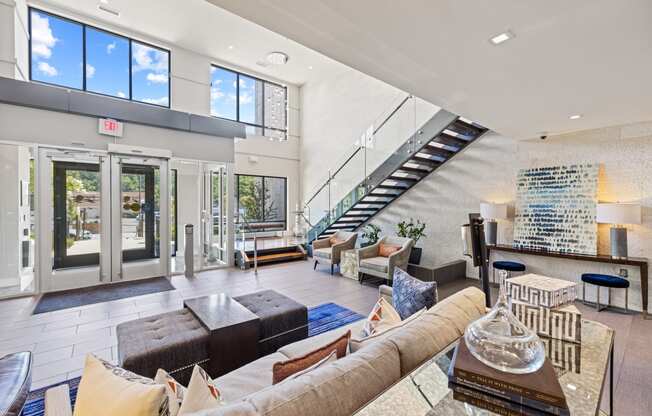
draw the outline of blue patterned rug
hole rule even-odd
[[[350,310],[334,303],[327,303],[308,309],[309,333],[309,337],[315,336],[333,329],[344,326],[362,319],[365,317]],[[67,381],[55,384],[32,391],[29,395],[21,416],[44,416],[44,396],[47,389],[63,384],[68,384],[70,388],[71,402],[74,405],[80,378],[78,377]]]

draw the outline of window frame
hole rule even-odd
[[[76,20],[45,10],[29,6],[28,11],[28,69],[29,81],[42,84],[76,91],[80,91],[96,95],[153,106],[161,108],[171,108],[171,50],[128,36]],[[82,32],[82,89],[33,79],[32,68],[32,12],[34,11],[81,26]],[[87,90],[86,77],[87,56],[86,51],[86,29],[89,28],[102,32],[112,36],[127,39],[129,48],[127,65],[129,72],[129,93],[128,97],[121,97]],[[133,99],[132,52],[132,42],[136,42],[145,46],[162,51],[167,53],[168,67],[167,73],[168,79],[168,105],[155,104]]]
[[[252,127],[261,129],[264,137],[267,130],[284,133],[285,140],[287,139],[288,133],[288,127],[289,121],[288,119],[289,113],[287,104],[288,92],[287,86],[275,82],[269,81],[259,77],[242,72],[220,65],[211,63],[211,69],[214,68],[230,72],[236,75],[236,118],[234,119],[212,115],[212,105],[211,108],[211,117],[224,120],[233,121]],[[262,94],[262,120],[260,125],[246,122],[240,120],[240,75],[254,80],[262,82],[263,93]],[[285,129],[281,129],[265,126],[265,103],[266,99],[265,92],[265,84],[270,84],[284,89]],[[211,76],[210,86],[213,87],[213,77]],[[245,175],[248,176],[262,176],[260,175]],[[270,178],[274,176],[266,176]]]
[[[234,174],[234,182],[236,205],[236,213],[240,212],[240,192],[239,180],[241,176],[244,176],[257,178],[261,178],[263,199],[263,217],[264,215],[264,207],[266,202],[264,198],[265,192],[265,178],[276,179],[282,179],[284,183],[284,202],[285,200],[283,216],[283,230],[287,230],[288,222],[288,199],[287,201],[288,190],[287,186],[288,182],[288,178],[286,177],[266,175],[244,174],[245,173],[237,174]],[[256,223],[269,224],[281,222],[282,221],[266,221],[264,217],[262,221],[252,221]],[[240,215],[235,215],[235,224],[240,225],[244,223],[240,221]]]

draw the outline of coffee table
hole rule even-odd
[[[402,379],[356,413],[355,416],[379,416],[400,414],[407,416],[450,416],[479,414],[484,415],[496,415],[496,414],[453,399],[453,392],[448,387],[447,372],[451,362],[452,353],[457,341]],[[588,416],[601,415],[600,404],[608,366],[610,367],[610,415],[613,415],[613,356],[614,330],[598,322],[587,320],[582,320],[582,338],[579,368],[575,370],[558,372],[559,381],[566,397],[571,416]]]
[[[208,371],[212,378],[216,378],[257,359],[260,323],[259,317],[226,294],[222,293],[208,296],[184,300],[184,305],[201,323],[209,332],[208,349],[210,358]]]

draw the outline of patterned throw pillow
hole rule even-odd
[[[214,386],[213,382],[206,372],[199,366],[195,365],[179,411],[178,416],[188,415],[202,410],[213,409],[218,407],[223,404],[219,390]]]
[[[303,371],[313,366],[326,358],[334,352],[336,353],[336,358],[343,358],[346,354],[348,345],[351,335],[351,331],[349,330],[339,338],[328,344],[304,355],[296,358],[281,362],[274,363],[273,368],[273,377],[272,384],[276,384],[293,375]]]
[[[168,416],[169,412],[168,399],[164,386],[157,384],[151,379],[140,376],[116,366],[89,354],[86,358],[85,364],[78,390],[74,411],[74,416]]]
[[[154,379],[156,383],[164,385],[165,387],[168,398],[169,406],[169,416],[177,416],[186,392],[186,388],[179,383],[163,369],[158,369]]]
[[[424,282],[413,277],[399,268],[395,268],[393,279],[393,304],[401,318],[405,319],[421,309],[426,308],[428,309],[435,305],[438,299],[437,288],[436,282]]]
[[[362,338],[370,336],[401,322],[401,317],[392,305],[383,298],[380,298],[374,306],[365,323],[360,335]]]
[[[402,246],[391,245],[380,243],[379,246],[379,256],[382,257],[388,257],[392,254],[400,250]]]

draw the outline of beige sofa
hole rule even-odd
[[[429,310],[400,328],[378,337],[354,353],[313,371],[272,386],[272,365],[276,362],[300,356],[337,338],[350,329],[356,337],[365,321],[361,321],[286,346],[273,353],[214,380],[215,384],[220,390],[227,405],[201,414],[205,416],[343,416],[350,415],[440,351],[459,338],[468,324],[482,315],[485,311],[484,294],[478,288],[467,288],[441,301]],[[48,401],[57,402],[56,394],[46,395],[46,416],[69,416],[69,413],[48,412]],[[382,286],[379,294],[391,302],[391,288]]]

